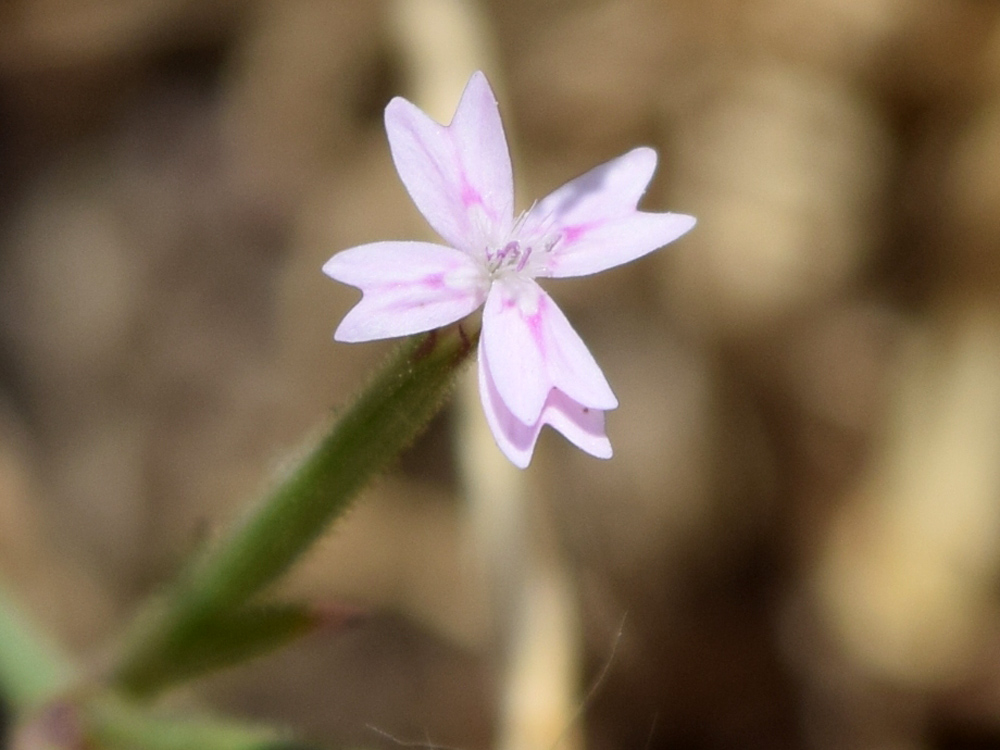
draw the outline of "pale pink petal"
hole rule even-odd
[[[532,280],[511,276],[494,281],[488,296],[483,314],[482,341],[497,391],[511,413],[524,424],[534,424],[538,419],[551,389],[556,388],[581,405],[593,409],[606,410],[616,408],[618,403],[603,374],[584,343],[551,298]]]
[[[597,167],[557,189],[533,207],[525,222],[525,233],[559,239],[537,272],[539,276],[562,277],[587,275],[634,260],[676,239],[694,226],[694,218],[682,214],[637,212],[636,207],[654,172],[657,158],[652,148],[640,147]]]
[[[387,241],[358,246],[335,254],[323,267],[323,272],[336,280],[362,289],[363,298],[344,318],[334,335],[338,341],[353,342],[402,336],[429,330],[454,322],[474,311],[484,300],[490,284],[480,265],[460,250],[430,243]]]
[[[531,212],[532,217],[541,220],[549,216],[559,223],[570,225],[583,223],[595,219],[616,218],[635,210],[640,199],[645,192],[656,168],[657,158],[656,151],[648,147],[639,147],[594,168],[558,188],[533,206]]]
[[[481,401],[487,423],[499,448],[516,467],[524,469],[529,465],[537,438],[541,428],[541,420],[532,425],[526,425],[517,419],[506,406],[498,393],[488,366],[483,344],[484,340],[481,336],[479,346],[478,378]]]
[[[496,100],[484,75],[479,71],[471,77],[462,96],[451,124],[447,127],[440,125],[407,100],[397,97],[386,106],[385,121],[392,155],[399,175],[417,207],[442,238],[454,246],[467,252],[483,252],[486,238],[505,233],[511,225],[513,208],[513,184],[510,158]]]
[[[551,390],[538,420],[533,425],[526,425],[518,420],[509,410],[497,391],[481,338],[479,349],[479,389],[486,420],[497,443],[504,455],[519,468],[525,468],[529,465],[537,439],[543,425],[550,424],[581,449],[594,456],[605,459],[612,457],[612,449],[604,428],[604,411],[581,406],[557,389]]]
[[[556,246],[539,275],[558,278],[590,275],[634,260],[662,247],[688,232],[695,224],[695,218],[684,214],[665,213],[634,212],[629,216],[573,229]]]
[[[586,407],[574,401],[557,389],[553,389],[542,412],[541,421],[550,425],[580,449],[598,458],[610,459],[614,453],[605,432],[605,414],[603,410]]]

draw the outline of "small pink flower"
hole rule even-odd
[[[533,279],[584,276],[631,261],[669,243],[694,227],[695,218],[680,214],[639,212],[636,207],[656,168],[656,152],[640,147],[597,167],[557,189],[515,219],[512,168],[497,103],[484,74],[476,72],[467,85],[450,126],[439,125],[406,99],[394,98],[385,109],[386,129],[395,166],[415,205],[447,245],[412,241],[381,241],[352,248],[334,255],[322,268],[331,278],[362,289],[363,299],[347,314],[334,335],[338,341],[357,342],[405,335],[431,330],[461,319],[485,303],[478,351],[480,396],[487,420],[500,449],[518,468],[528,466],[541,426],[550,424],[581,449],[602,459],[613,454],[604,427],[604,413],[619,404],[594,358],[555,303]]]

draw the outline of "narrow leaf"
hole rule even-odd
[[[294,746],[287,733],[269,727],[255,726],[209,717],[185,717],[152,712],[127,701],[105,696],[90,701],[81,708],[88,745],[108,750],[274,750]]]
[[[296,605],[270,605],[266,606],[250,606],[218,614],[200,621],[191,621],[187,628],[174,631],[172,639],[164,641],[160,650],[132,673],[131,682],[136,692],[145,692],[155,685],[161,686],[182,681],[250,659],[279,647],[313,630],[324,622],[324,617],[318,611]]]
[[[262,503],[217,546],[183,575],[167,597],[141,616],[112,677],[117,687],[134,695],[152,695],[171,681],[162,667],[165,652],[185,661],[187,651],[203,651],[200,632],[224,614],[236,609],[281,574],[344,512],[358,491],[418,436],[441,406],[459,370],[474,349],[477,332],[471,339],[459,325],[411,339],[402,345],[381,372],[313,450],[265,497]]]
[[[42,634],[41,630],[22,613],[4,589],[0,587],[0,691],[16,712],[22,713],[34,710],[70,685],[75,676],[75,670],[68,658]]]

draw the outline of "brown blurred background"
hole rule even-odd
[[[634,2],[485,0],[480,7],[497,59],[493,79],[514,145],[522,207],[567,179],[642,142],[656,147],[662,158],[643,207],[696,214],[700,225],[675,246],[597,278],[547,284],[602,364],[623,405],[608,418],[615,459],[600,463],[546,432],[526,478],[546,510],[574,583],[583,652],[583,685],[609,667],[580,721],[586,746],[598,750],[782,748],[1000,748],[1000,4],[983,0],[638,0]],[[86,659],[97,659],[138,603],[242,505],[305,434],[362,384],[386,346],[333,344],[330,333],[357,296],[318,272],[333,251],[371,240],[430,236],[393,173],[380,115],[392,94],[410,95],[413,78],[394,17],[402,3],[319,0],[10,0],[0,3],[0,570],[34,615]],[[243,716],[276,720],[338,745],[396,747],[384,734],[470,749],[491,746],[498,678],[482,595],[462,564],[464,511],[453,452],[454,416],[447,413],[287,582],[282,593],[363,606],[373,614],[348,632],[326,633],[204,683],[186,697]]]

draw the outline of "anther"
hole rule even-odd
[[[498,254],[498,261],[501,263],[505,262],[510,255],[514,259],[518,258],[520,254],[520,244],[516,241],[510,241],[505,246]]]
[[[524,268],[531,254],[532,250],[531,246],[528,246],[522,255],[521,255],[515,268],[516,272],[521,272]]]

